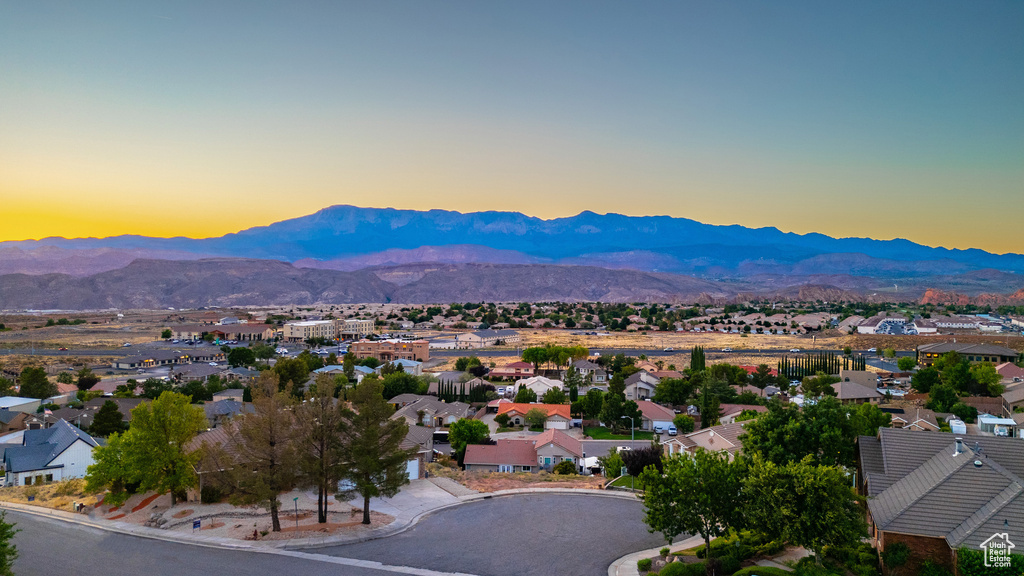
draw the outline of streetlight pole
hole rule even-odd
[[[295,522],[296,534],[298,531],[298,520],[297,503],[298,497],[294,497],[293,499],[295,514]]]
[[[631,423],[631,439],[630,450],[632,450],[634,446],[635,438],[635,428],[634,421],[633,417],[629,416],[623,416],[620,418],[628,418]],[[632,474],[630,474],[631,478],[631,490],[635,490],[634,482],[634,478]]]

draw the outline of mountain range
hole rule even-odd
[[[726,299],[749,295],[792,297],[817,294],[834,298],[918,299],[929,290],[969,297],[1012,293],[1024,287],[1024,255],[929,247],[904,240],[880,240],[788,233],[772,228],[709,225],[680,217],[582,213],[572,217],[545,220],[514,212],[462,212],[362,208],[344,205],[328,207],[313,214],[214,238],[122,236],[78,239],[53,238],[0,243],[0,308],[184,307],[206,305],[374,301],[443,302],[462,300],[647,300]]]

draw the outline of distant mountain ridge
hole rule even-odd
[[[283,260],[307,267],[352,270],[370,266],[428,261],[445,263],[558,264],[591,265],[717,277],[746,277],[759,274],[846,274],[884,278],[897,278],[957,274],[987,268],[1024,274],[1024,254],[992,254],[978,249],[934,248],[899,239],[833,238],[819,233],[799,234],[782,232],[777,229],[711,225],[684,218],[664,216],[637,217],[586,211],[571,217],[545,220],[515,212],[459,212],[440,210],[419,211],[337,205],[304,216],[217,237],[203,239],[132,236],[78,239],[48,238],[39,241],[0,242],[0,260],[7,249],[16,248],[29,255],[42,246],[71,250],[156,251],[175,255],[214,256]],[[38,265],[31,269],[38,273],[46,266]]]

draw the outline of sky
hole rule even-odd
[[[334,204],[415,209],[507,210],[551,219],[589,211],[687,217],[704,222],[885,239],[904,238],[930,245],[1024,254],[1024,1],[673,2],[337,2],[23,2],[0,0],[0,240],[130,234],[209,237],[303,215]]]

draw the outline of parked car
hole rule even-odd
[[[677,433],[677,429],[674,425],[670,425],[668,428],[668,435],[672,436],[676,436],[678,432]]]

